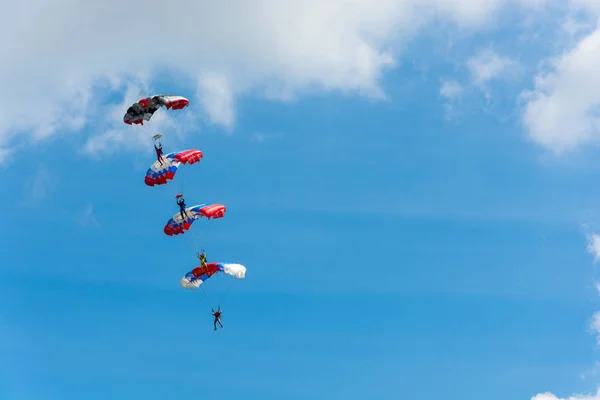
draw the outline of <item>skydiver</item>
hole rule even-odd
[[[183,198],[184,197],[181,197],[177,199],[177,204],[179,205],[180,209],[180,213],[182,220],[185,220],[186,218],[186,209],[185,211],[186,206],[185,202]]]
[[[202,268],[203,266],[204,268],[207,264],[206,255],[203,249],[201,254],[200,255],[197,251],[196,254],[197,258],[200,260]]]
[[[155,143],[154,146],[156,152],[157,158],[161,165],[163,164],[163,156],[162,158],[163,153],[162,144],[159,144],[158,148]]]
[[[222,329],[223,327],[223,326],[221,322],[221,316],[222,312],[219,305],[217,312],[216,310],[216,313],[214,309],[212,309],[212,314],[215,318],[214,319],[214,329],[216,332],[217,328],[216,326],[217,322],[218,322]]]

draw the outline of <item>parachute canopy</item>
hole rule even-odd
[[[169,236],[183,234],[185,230],[188,230],[191,226],[193,222],[203,216],[208,219],[215,218],[215,219],[223,217],[226,211],[226,207],[221,204],[201,204],[199,205],[193,206],[186,209],[186,218],[182,220],[180,213],[175,214],[164,227],[164,233]]]
[[[184,97],[175,95],[156,95],[149,97],[140,100],[129,107],[123,118],[124,123],[131,125],[132,124],[143,124],[143,121],[149,121],[153,115],[160,107],[164,106],[168,109],[179,110],[189,106],[189,100]]]
[[[215,262],[195,268],[180,279],[180,285],[184,288],[194,290],[198,287],[213,275],[219,272],[223,272],[236,278],[241,279],[245,278],[246,267],[240,264]]]
[[[174,177],[177,170],[181,164],[193,164],[199,161],[203,157],[203,153],[199,150],[187,150],[179,152],[173,152],[162,156],[162,164],[160,161],[156,161],[151,165],[146,174],[145,179],[146,185],[150,186],[166,184],[168,180],[172,180]],[[182,197],[179,194],[177,198]]]

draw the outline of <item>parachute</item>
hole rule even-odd
[[[187,150],[179,152],[173,152],[162,156],[162,163],[159,161],[155,161],[150,167],[147,172],[144,180],[146,185],[150,186],[166,184],[168,180],[172,180],[174,177],[177,170],[181,164],[193,164],[199,161],[203,157],[203,153],[199,150]]]
[[[226,211],[226,207],[221,204],[202,204],[186,208],[186,220],[182,219],[180,213],[175,214],[164,227],[164,233],[169,236],[183,234],[185,230],[188,230],[191,226],[193,222],[203,216],[209,219],[213,218],[215,219],[223,217]]]
[[[180,279],[180,285],[184,288],[194,290],[197,288],[208,279],[215,274],[219,272],[223,272],[236,278],[241,279],[245,278],[246,267],[240,264],[216,262],[212,262],[203,267],[202,266],[195,268]]]
[[[150,121],[154,113],[164,105],[167,109],[180,110],[189,105],[189,100],[184,97],[175,95],[157,95],[149,97],[140,100],[129,107],[123,118],[124,123],[131,125],[134,124],[143,124],[143,121]]]

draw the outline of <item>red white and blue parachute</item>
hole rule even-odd
[[[125,114],[123,119],[124,123],[131,125],[132,124],[143,124],[143,121],[149,121],[157,110],[163,106],[164,106],[168,109],[181,110],[189,105],[189,100],[184,97],[175,95],[156,95],[142,99],[130,106]]]
[[[189,229],[194,221],[204,216],[208,219],[213,219],[222,218],[226,211],[226,207],[221,204],[202,204],[186,208],[186,218],[182,219],[180,212],[173,216],[164,227],[164,233],[170,236],[174,235],[183,234],[185,230]]]
[[[181,164],[193,164],[201,160],[203,153],[199,150],[186,150],[179,152],[173,152],[162,156],[162,163],[159,161],[154,162],[149,168],[145,177],[145,181],[146,185],[150,186],[166,184],[168,180],[172,180],[174,177],[177,170]]]
[[[198,287],[213,275],[220,272],[227,274],[239,279],[245,279],[246,267],[240,264],[230,263],[214,262],[206,264],[206,266],[202,266],[195,268],[180,279],[180,285],[184,288],[194,290]]]

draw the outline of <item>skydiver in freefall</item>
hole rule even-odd
[[[179,205],[180,209],[180,214],[183,221],[185,221],[186,217],[186,209],[185,211],[186,205],[183,197],[181,197],[177,199],[177,204]]]
[[[223,326],[221,322],[221,316],[222,312],[219,305],[217,312],[213,308],[212,310],[212,314],[214,317],[214,329],[216,332],[217,328],[216,326],[217,322],[218,322],[222,329],[223,327]]]

